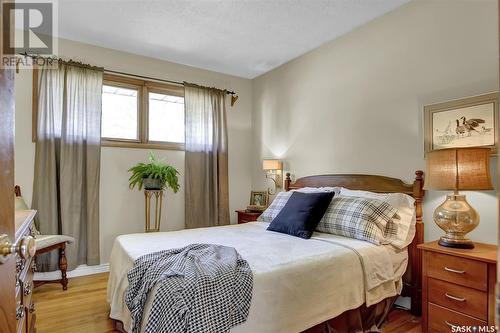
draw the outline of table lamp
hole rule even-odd
[[[475,247],[473,242],[465,237],[467,233],[476,228],[479,223],[479,214],[467,201],[465,195],[459,194],[459,190],[493,190],[490,174],[489,164],[491,148],[458,148],[432,151],[427,154],[427,168],[424,189],[443,190],[453,190],[453,194],[448,194],[445,201],[434,211],[433,218],[436,223],[446,234],[441,237],[438,242],[441,246],[470,249]]]

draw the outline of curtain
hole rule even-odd
[[[41,234],[63,234],[75,237],[75,243],[68,246],[66,253],[70,270],[81,264],[96,265],[100,263],[99,254],[99,192],[101,107],[103,74],[102,70],[60,63],[58,68],[40,68],[38,74],[38,110],[33,199],[33,208],[38,210],[36,221]],[[42,271],[58,270],[58,254],[53,251],[37,258],[38,268]]]
[[[187,228],[192,228],[225,225],[229,224],[228,164],[228,145],[226,123],[226,116],[225,91],[185,83],[185,222]]]

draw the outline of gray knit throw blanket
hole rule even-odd
[[[231,328],[245,322],[248,316],[252,297],[253,279],[252,272],[247,262],[237,252],[234,248],[210,244],[192,244],[183,248],[165,250],[145,255],[138,258],[127,275],[129,284],[125,294],[125,302],[132,316],[132,333],[140,333],[144,312],[144,308],[149,292],[158,284],[151,308],[145,327],[145,333],[181,333],[185,332],[216,333],[228,332]]]

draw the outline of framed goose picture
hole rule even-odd
[[[430,105],[424,107],[424,137],[425,153],[430,151],[448,148],[481,147],[488,146],[492,148],[492,154],[496,154],[498,139],[498,113],[499,93],[490,93],[483,95],[477,96]]]

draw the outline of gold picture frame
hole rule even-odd
[[[425,106],[424,107],[424,144],[425,154],[431,151],[449,148],[482,147],[490,147],[493,155],[497,153],[498,133],[499,93],[496,92]]]
[[[267,191],[251,191],[250,200],[250,206],[267,207],[269,203],[269,196]]]

